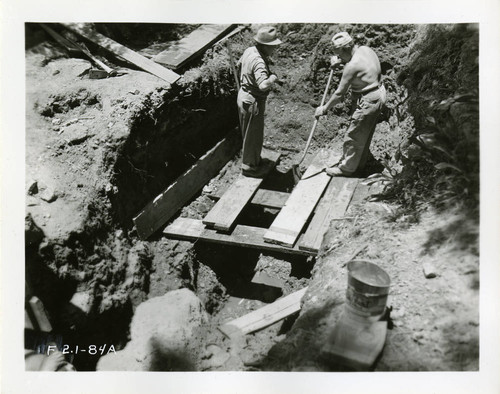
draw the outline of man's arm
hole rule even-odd
[[[262,91],[267,91],[271,89],[272,85],[276,82],[277,78],[277,76],[273,74],[270,75],[270,76],[259,84],[259,89]]]
[[[351,84],[351,83],[355,76],[356,71],[354,65],[348,63],[344,68],[341,80],[338,87],[328,102],[322,106],[320,106],[316,109],[315,116],[317,118],[323,115],[327,112],[329,108],[339,103],[343,98]]]
[[[253,69],[254,75],[259,89],[264,92],[270,90],[272,86],[277,80],[277,76],[269,73],[264,61],[259,59],[254,59]]]

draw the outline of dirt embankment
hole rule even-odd
[[[43,300],[55,322],[55,328],[76,343],[115,343],[118,348],[126,345],[132,313],[142,301],[183,287],[194,290],[213,319],[199,338],[201,350],[207,343],[216,344],[222,364],[198,350],[199,370],[331,370],[337,368],[315,357],[342,308],[346,279],[342,264],[359,246],[368,245],[358,257],[377,261],[391,276],[393,282],[390,303],[394,309],[394,326],[378,368],[386,370],[456,369],[477,369],[477,252],[457,245],[454,233],[446,230],[462,222],[473,234],[475,225],[453,214],[422,211],[422,222],[395,204],[366,203],[361,193],[348,214],[351,219],[334,224],[325,240],[321,255],[315,262],[244,250],[162,239],[158,234],[146,242],[138,240],[130,221],[135,214],[237,124],[234,84],[225,50],[221,45],[211,50],[173,87],[146,73],[129,69],[126,75],[101,81],[86,78],[87,60],[70,58],[34,26],[28,26],[27,61],[27,201],[27,281],[31,290]],[[416,129],[413,113],[409,111],[408,98],[414,92],[403,85],[413,43],[418,31],[414,26],[279,24],[284,41],[271,66],[283,82],[269,97],[266,115],[266,147],[282,151],[282,160],[265,187],[286,192],[294,185],[286,174],[305,143],[326,82],[330,38],[336,31],[348,30],[360,44],[371,45],[380,56],[388,95],[388,108],[373,138],[371,172],[381,171],[385,160],[397,171],[405,166],[397,157],[398,147],[411,139]],[[302,313],[289,333],[292,319],[251,336],[243,343],[231,344],[215,330],[216,324],[254,310],[282,294],[288,294],[309,284]],[[134,26],[98,26],[101,31],[145,54],[153,52],[157,41],[189,32],[192,26],[173,25],[164,30],[152,26],[143,42],[129,42]],[[347,105],[341,105],[320,123],[304,165],[321,146],[339,150],[348,122]],[[208,197],[215,189],[223,190],[238,174],[237,157],[179,214],[201,219],[215,203]],[[259,286],[247,286],[257,271],[275,279],[279,293],[261,294]],[[277,212],[248,210],[242,219],[265,227]],[[235,54],[239,56],[251,41],[252,31],[246,31],[230,40]],[[422,276],[421,263],[434,262],[440,275],[432,282]],[[93,369],[97,360],[81,359],[80,368]],[[407,360],[408,349],[414,349],[415,359]],[[333,88],[341,77],[335,74]]]

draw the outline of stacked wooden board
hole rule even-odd
[[[241,225],[236,225],[230,234],[208,228],[203,224],[201,220],[186,218],[177,218],[163,230],[163,234],[171,238],[195,241],[199,240],[227,245],[251,248],[272,252],[276,252],[296,254],[306,256],[314,256],[316,253],[305,250],[302,250],[297,247],[291,248],[284,246],[275,244],[271,244],[264,242],[263,237],[266,230],[265,228]]]
[[[324,235],[328,229],[332,220],[341,219],[343,218],[358,183],[358,179],[352,178],[334,177],[330,182],[324,195],[320,201],[316,209],[313,217],[305,233],[303,238],[299,243],[300,250],[308,250],[314,252],[318,252],[321,246]]]
[[[232,228],[241,212],[254,195],[264,179],[262,178],[251,178],[240,175],[236,180],[203,220],[203,224],[213,229],[224,231],[228,231]],[[263,150],[262,157],[270,164],[267,168],[268,172],[276,163],[280,156],[279,153],[268,150]]]
[[[235,25],[213,25],[207,24],[201,26],[182,39],[174,43],[167,49],[153,57],[153,61],[175,70],[182,68],[187,62],[198,56],[206,50],[210,46],[233,29],[234,29]]]
[[[338,157],[327,150],[323,150],[318,153],[298,184],[291,193],[286,193],[260,189],[259,188],[264,179],[239,176],[223,195],[215,197],[218,201],[209,213],[201,220],[178,218],[164,229],[163,234],[168,237],[195,241],[200,240],[229,245],[260,249],[264,251],[290,253],[306,256],[315,256],[319,252],[323,237],[329,227],[331,221],[343,218],[358,183],[358,179],[341,177],[330,178],[325,172],[325,168],[335,163]],[[269,229],[238,224],[238,219],[241,213],[248,204],[254,204],[281,210]],[[264,150],[262,155],[274,165],[280,157],[278,153]]]
[[[263,189],[258,189],[252,198],[250,204],[268,208],[280,209],[284,206],[290,195],[290,193],[269,190]],[[210,194],[208,197],[215,200],[220,200],[223,194]]]

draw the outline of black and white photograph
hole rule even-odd
[[[15,314],[14,339],[1,357],[5,368],[13,355],[20,378],[1,373],[7,392],[135,392],[144,391],[244,393],[347,392],[498,392],[500,382],[489,374],[498,361],[498,304],[498,203],[499,179],[489,156],[498,140],[498,110],[488,105],[498,102],[499,77],[484,81],[498,61],[498,47],[485,57],[484,37],[492,30],[483,11],[469,17],[456,11],[450,19],[418,18],[387,19],[338,16],[333,11],[316,20],[282,17],[274,8],[265,18],[241,18],[242,11],[219,18],[152,17],[114,18],[71,16],[17,16],[15,55],[21,58],[16,87],[3,69],[2,81],[22,107],[9,113],[4,92],[1,109],[12,127],[14,114],[21,114],[15,131],[7,126],[2,150],[17,132],[16,164],[4,155],[1,174],[8,182],[16,172],[13,196],[4,198],[7,185],[2,181],[2,216],[10,212],[6,202],[16,200],[12,241],[6,241],[7,226],[2,222],[2,265],[16,265],[15,281],[2,288],[2,309]],[[78,382],[111,377],[113,383],[92,390]],[[61,379],[66,384],[50,390],[46,383]],[[9,246],[18,251],[16,259],[5,259]],[[9,289],[18,291],[16,302],[9,303]],[[10,271],[2,271],[3,282],[9,282]],[[334,4],[323,4],[323,10],[335,10]]]

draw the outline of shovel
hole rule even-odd
[[[319,119],[315,119],[314,123],[308,138],[303,154],[301,158],[297,163],[293,164],[291,168],[295,185],[301,179],[302,175],[300,169],[300,165],[303,161],[306,155],[313,137]],[[329,88],[333,74],[333,68],[330,72],[328,80],[322,99],[321,106],[324,104]]]

